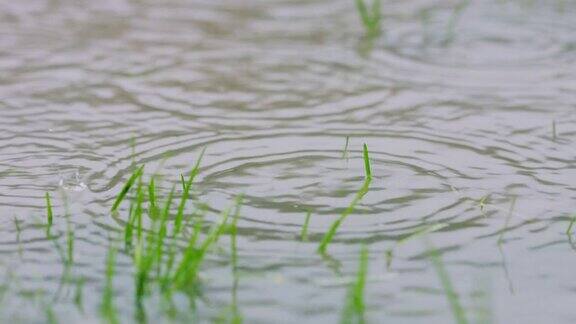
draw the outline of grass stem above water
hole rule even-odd
[[[364,144],[363,149],[363,157],[365,169],[365,180],[362,186],[346,209],[344,211],[331,226],[327,232],[324,236],[318,248],[318,252],[323,254],[327,252],[326,251],[328,246],[331,242],[341,224],[354,210],[356,206],[368,192],[370,184],[372,180],[372,175],[369,156],[368,148],[366,144]]]
[[[120,204],[131,188],[136,180],[142,175],[144,167],[144,165],[142,165],[135,171],[132,174],[121,190],[121,191],[118,195],[111,209],[111,213],[117,210]]]
[[[47,211],[47,223],[48,227],[51,227],[53,223],[53,211],[51,202],[50,195],[47,191],[45,194],[46,207]]]
[[[368,149],[367,144],[363,144],[363,157],[365,169],[365,177],[366,179],[370,179],[372,178],[372,174],[371,165],[369,157],[369,153]]]

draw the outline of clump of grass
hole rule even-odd
[[[188,292],[194,292],[201,266],[208,252],[217,242],[222,234],[229,228],[228,223],[231,207],[224,210],[220,221],[212,227],[205,236],[202,232],[202,221],[198,220],[194,222],[192,231],[189,235],[183,228],[188,224],[185,220],[186,205],[191,200],[190,193],[193,183],[200,170],[200,163],[204,149],[187,177],[181,175],[181,195],[174,214],[171,213],[176,194],[175,184],[162,202],[156,192],[156,186],[154,175],[150,178],[149,183],[145,183],[143,175],[143,167],[138,168],[127,181],[115,202],[116,209],[133,188],[134,193],[131,197],[126,226],[124,230],[124,241],[128,254],[133,251],[135,296],[136,304],[139,310],[143,311],[143,298],[149,294],[151,284],[158,283],[165,300],[170,304],[172,291],[176,289]],[[232,235],[233,265],[236,261],[236,225],[242,200],[241,196],[236,199],[236,208],[230,231]],[[186,245],[179,254],[180,248],[176,242],[187,241]],[[147,212],[151,222],[150,226],[145,225],[144,218]],[[172,220],[172,234],[168,236],[169,224]],[[167,239],[170,239],[170,244],[166,247]]]
[[[341,317],[341,323],[365,323],[365,302],[364,297],[368,271],[368,255],[369,255],[367,247],[363,245],[361,250],[358,270],[356,275],[356,279],[349,287],[346,300],[346,304]]]
[[[300,236],[301,237],[301,241],[305,241],[304,242],[308,240],[308,229],[311,216],[311,213],[312,212],[308,211],[303,225],[302,228]]]
[[[197,237],[199,235],[194,235],[190,240],[182,258],[176,268],[175,272],[168,277],[174,287],[181,289],[189,287],[196,282],[200,267],[209,249],[216,243],[226,227],[230,212],[230,208],[227,208],[223,213],[221,223],[214,225],[200,246],[196,247]]]
[[[372,5],[369,7],[365,1],[366,0],[355,0],[356,6],[357,11],[361,19],[363,25],[368,36],[373,37],[379,35],[381,31],[381,22],[382,18],[381,11],[381,0],[372,0]]]
[[[354,198],[348,206],[340,216],[331,226],[328,231],[324,236],[319,246],[318,252],[325,254],[328,246],[331,242],[341,224],[354,210],[356,206],[368,192],[370,184],[372,180],[372,175],[370,162],[368,148],[366,144],[364,144],[363,149],[363,157],[365,169],[365,180],[361,188],[356,194]]]

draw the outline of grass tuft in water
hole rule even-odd
[[[365,323],[365,297],[364,299],[368,270],[368,255],[369,255],[367,247],[363,245],[361,250],[358,270],[356,275],[356,279],[350,286],[347,295],[345,307],[343,311],[340,323],[344,324],[359,323]]]
[[[373,37],[379,35],[381,31],[381,22],[382,18],[381,11],[381,0],[372,0],[372,5],[369,7],[365,1],[366,0],[355,0],[356,8],[366,32],[369,37]]]

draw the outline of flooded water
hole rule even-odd
[[[0,187],[2,322],[46,323],[51,316],[61,323],[99,322],[109,237],[121,231],[126,221],[110,216],[110,206],[136,164],[146,164],[147,174],[160,169],[164,193],[207,147],[193,197],[207,206],[206,220],[213,223],[238,194],[245,195],[238,225],[238,278],[232,277],[226,237],[203,266],[201,294],[193,310],[183,296],[175,297],[181,313],[190,312],[198,322],[216,321],[236,299],[245,323],[333,323],[339,321],[349,283],[356,273],[362,242],[369,248],[369,270],[365,295],[367,323],[449,323],[454,321],[443,287],[428,255],[433,246],[438,250],[469,321],[482,316],[486,323],[575,323],[576,252],[566,232],[576,200],[576,33],[576,3],[569,1],[477,0],[455,12],[456,1],[382,1],[382,35],[367,39],[352,0],[118,0],[96,1],[56,0],[0,1]],[[147,319],[135,317],[132,256],[119,250],[115,300],[122,322],[170,322],[153,297],[145,304]],[[85,281],[81,303],[77,302],[76,285],[63,281],[63,266],[53,240],[46,236],[44,193],[53,194],[55,242],[65,245],[67,211],[76,236],[71,277]],[[364,181],[362,143],[369,145],[373,177],[369,192],[340,227],[325,256],[315,252],[325,232],[348,205]],[[448,225],[422,238],[396,244],[426,224]],[[311,212],[308,242],[299,240],[307,210]],[[388,267],[385,254],[393,247],[395,256]]]

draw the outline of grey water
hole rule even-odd
[[[206,208],[209,223],[240,194],[245,195],[238,225],[238,283],[231,274],[226,238],[209,257],[201,273],[201,295],[193,307],[184,296],[174,296],[179,311],[199,322],[216,322],[228,309],[234,294],[245,323],[338,323],[349,283],[356,271],[362,242],[370,251],[365,301],[367,323],[450,323],[454,321],[445,293],[429,258],[429,241],[438,249],[469,321],[492,323],[575,323],[576,249],[567,231],[576,199],[576,7],[574,1],[474,0],[456,16],[454,9],[460,1],[436,0],[382,1],[382,34],[367,38],[352,0],[0,0],[0,318],[3,323],[47,323],[50,316],[62,323],[99,323],[106,255],[110,238],[121,232],[126,221],[110,214],[110,206],[136,164],[145,164],[149,173],[158,170],[163,180],[159,186],[166,192],[193,165],[203,148],[207,148],[192,196]],[[119,250],[114,298],[122,322],[185,322],[181,317],[168,318],[153,297],[146,302],[146,318],[135,316],[132,256]],[[339,229],[326,257],[315,252],[329,226],[348,205],[364,181],[362,143],[369,145],[373,177],[369,192]],[[45,192],[52,193],[55,217],[52,232],[64,246],[68,221],[75,230],[74,263],[66,274],[58,252],[45,230]],[[387,267],[386,252],[425,224],[446,224],[426,237],[396,246],[391,264]],[[64,276],[84,279],[81,308],[76,301],[77,285],[62,280]],[[308,210],[311,214],[308,241],[302,242],[299,235]],[[349,136],[348,153],[342,155]]]

